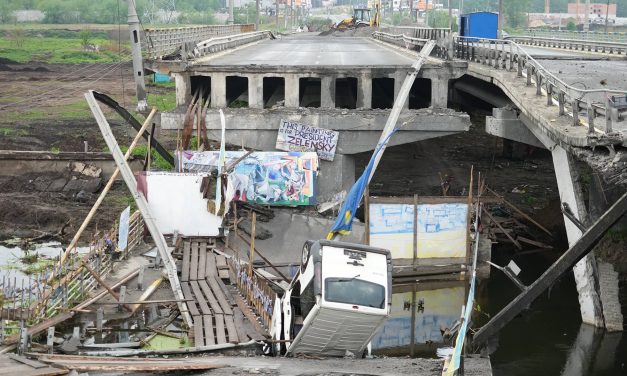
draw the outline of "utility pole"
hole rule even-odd
[[[585,4],[584,17],[584,21],[583,30],[584,32],[588,32],[589,30],[589,18],[590,4],[590,0],[586,0]]]
[[[279,0],[275,0],[275,27],[278,32],[279,29]]]
[[[259,31],[260,17],[260,0],[256,0],[256,17],[255,30],[258,31]]]
[[[230,25],[234,24],[234,0],[228,0],[229,2],[229,16],[227,20],[227,24],[231,24]]]
[[[549,14],[550,12],[550,0],[545,0],[545,6],[544,10],[545,14]]]
[[[607,0],[606,7],[605,25],[605,33],[609,32],[608,31],[608,22],[609,8],[610,2],[611,1]]]
[[[498,5],[498,21],[497,26],[498,30],[497,31],[497,38],[500,39],[502,38],[503,18],[503,0],[499,0]]]
[[[450,32],[452,32],[452,1],[450,0],[448,0],[448,27]]]
[[[141,113],[147,111],[148,105],[147,105],[145,84],[142,54],[141,49],[140,28],[139,19],[137,15],[135,4],[135,0],[128,0],[128,20],[130,35],[130,40],[132,48],[132,59],[135,84],[136,84],[137,107],[137,111]]]

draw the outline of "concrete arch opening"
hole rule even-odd
[[[263,108],[270,108],[276,105],[280,102],[285,102],[285,78],[281,77],[263,77]]]
[[[427,108],[431,106],[432,91],[431,88],[431,79],[421,78],[416,78],[410,90],[409,99],[409,109],[418,109]]]
[[[249,102],[248,83],[248,78],[240,76],[226,76],[226,106],[229,107],[239,108],[240,107],[248,107]]]
[[[195,95],[197,91],[200,91],[200,95],[206,100],[210,99],[211,89],[211,76],[190,76],[190,87],[191,93],[190,91],[191,97]]]
[[[299,107],[310,107],[317,108],[321,106],[321,79],[317,77],[304,77],[299,79]]]
[[[372,78],[372,109],[392,109],[394,102],[394,86],[395,82],[394,78],[384,77],[378,78]]]
[[[341,78],[336,78],[335,93],[336,108],[353,109],[357,109],[357,92],[358,82],[357,78],[353,77],[345,77]]]

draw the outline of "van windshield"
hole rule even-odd
[[[325,300],[329,302],[343,303],[347,304],[358,305],[376,308],[384,308],[385,300],[385,290],[384,286],[375,283],[362,280],[355,278],[325,278]]]

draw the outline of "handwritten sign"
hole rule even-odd
[[[276,148],[280,150],[291,151],[313,151],[317,152],[319,158],[324,160],[333,161],[336,150],[339,133],[332,130],[308,126],[303,124],[285,120],[281,120],[277,137]]]

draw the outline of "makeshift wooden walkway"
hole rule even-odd
[[[260,334],[250,330],[250,325],[243,324],[243,314],[237,306],[235,300],[221,278],[228,279],[228,266],[224,256],[217,254],[213,251],[214,245],[209,239],[199,238],[197,239],[184,239],[177,253],[182,256],[181,279],[181,285],[185,299],[192,299],[186,304],[193,319],[193,328],[190,332],[190,337],[193,337],[195,346],[208,346],[217,344],[245,342],[251,339],[260,339]]]

